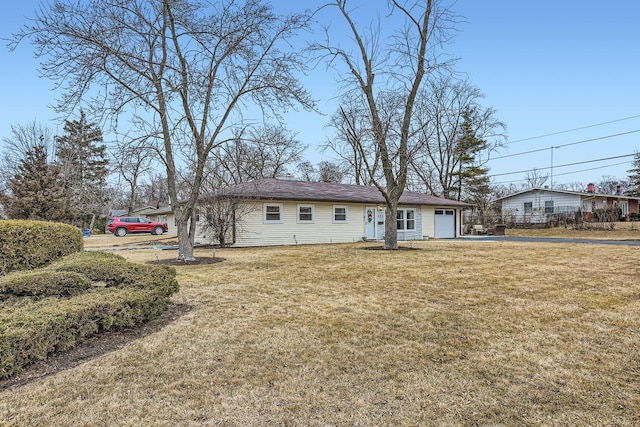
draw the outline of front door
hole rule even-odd
[[[376,239],[376,207],[367,207],[365,210],[365,219],[364,217],[365,225],[365,237],[368,239]]]

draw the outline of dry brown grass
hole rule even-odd
[[[415,251],[368,251],[360,244],[218,250],[217,255],[227,260],[217,264],[177,268],[181,289],[174,301],[193,305],[193,310],[157,333],[77,367],[0,394],[0,419],[3,425],[185,425],[617,425],[640,425],[640,248],[599,245],[532,244],[505,242],[430,241],[413,244]],[[135,250],[118,252],[138,263],[176,256],[173,251]]]
[[[557,237],[564,238],[595,239],[602,240],[606,239],[617,240],[624,240],[629,239],[640,240],[640,222],[618,222],[616,223],[587,223],[583,224],[581,229],[575,229],[571,226],[565,227],[546,228],[538,229],[508,229],[506,232],[508,236],[527,237]]]

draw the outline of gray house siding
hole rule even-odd
[[[561,193],[550,191],[531,191],[505,198],[502,202],[502,216],[506,223],[546,223],[549,214],[568,213],[577,212],[581,207],[581,195]]]

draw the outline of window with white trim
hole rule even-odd
[[[297,205],[297,223],[314,223],[314,205]]]
[[[283,204],[276,204],[270,203],[272,204],[264,204],[264,223],[283,223]]]
[[[415,230],[415,209],[397,209],[397,231],[408,230]]]
[[[347,206],[333,206],[333,223],[347,223],[348,217],[348,211]]]

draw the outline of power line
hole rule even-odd
[[[623,155],[611,157],[592,160],[585,161],[553,166],[555,168],[572,166],[602,161],[615,159],[635,156],[635,152],[631,154]],[[526,173],[535,170],[545,170],[550,169],[553,167],[543,167],[541,168],[536,168],[518,171],[498,174],[493,174],[492,177],[510,175],[522,173]]]
[[[626,161],[612,164],[604,165],[592,168],[583,169],[574,171],[557,174],[555,176],[573,175],[574,174],[590,171],[597,170],[620,165],[628,164],[630,162]],[[491,184],[504,184],[516,182],[525,182],[529,179],[524,178],[524,179],[515,180],[498,182],[494,182]]]
[[[559,148],[591,142],[606,139],[630,134],[640,132],[640,129],[636,130],[625,132],[617,134],[608,135],[596,138],[569,143],[555,146],[552,146],[544,148],[517,153],[501,156],[491,158],[490,160],[495,160],[512,157],[528,154],[545,151],[552,149]]]
[[[576,171],[562,173],[555,176],[558,176],[570,175],[572,174],[584,172],[601,169],[609,167],[617,166],[630,163],[627,160],[626,162],[622,162],[606,165],[593,168],[584,169]]]
[[[552,136],[571,132],[609,124],[632,119],[640,117],[640,115],[632,116],[614,120],[585,126],[557,132],[526,138],[513,141],[509,141],[510,144],[522,142]]]

